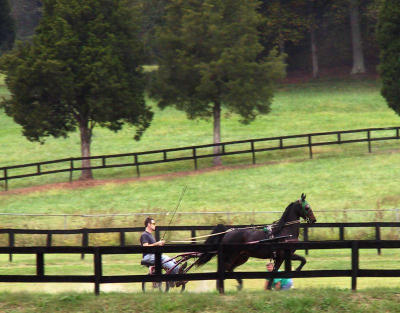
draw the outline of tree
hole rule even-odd
[[[15,21],[16,29],[16,38],[22,41],[31,40],[35,29],[38,25],[41,17],[41,0],[9,0],[11,7],[12,15]]]
[[[380,11],[377,29],[377,37],[380,50],[380,57],[381,61],[380,66],[380,72],[382,80],[382,88],[381,92],[390,107],[400,116],[400,64],[399,60],[400,52],[400,39],[398,35],[400,31],[400,3],[396,0],[384,0]]]
[[[10,7],[8,1],[9,0],[0,0],[0,55],[2,51],[10,49],[12,47],[15,37],[15,31],[14,22],[10,15]]]
[[[158,60],[159,68],[152,94],[159,100],[158,105],[162,108],[172,105],[181,110],[185,111],[190,119],[201,118],[213,118],[214,143],[220,143],[220,129],[221,109],[222,105],[229,111],[240,115],[243,123],[248,123],[255,119],[258,114],[267,114],[270,110],[270,105],[273,94],[273,84],[275,79],[283,76],[284,72],[283,56],[278,57],[276,52],[272,52],[266,60],[257,59],[263,49],[258,41],[259,37],[257,29],[261,22],[261,17],[257,11],[257,1],[227,0],[195,0],[189,1],[171,0],[166,9],[165,23],[158,31],[160,56]],[[213,165],[221,165],[220,157],[215,157]],[[219,146],[215,146],[214,153],[220,153]]]
[[[143,43],[146,57],[146,61],[151,64],[155,62],[155,54],[157,53],[155,45],[155,30],[157,26],[162,24],[165,8],[167,0],[130,0],[135,1],[140,9],[140,13],[142,17],[141,22],[141,27],[140,36]]]
[[[304,5],[306,9],[306,14],[308,22],[308,26],[310,34],[310,49],[311,53],[313,78],[319,77],[319,68],[317,42],[317,35],[316,37],[317,30],[322,23],[325,12],[327,11],[332,4],[332,0],[305,0]]]
[[[360,0],[350,0],[349,4],[350,10],[350,19],[352,40],[353,56],[353,66],[350,74],[362,74],[366,72],[364,61],[364,57],[362,43],[360,27],[359,9],[358,2]]]
[[[47,136],[66,137],[68,133],[79,129],[80,133],[82,157],[89,157],[93,130],[96,125],[115,131],[120,130],[125,122],[137,127],[135,139],[139,139],[144,130],[150,125],[152,113],[145,103],[143,94],[144,82],[141,67],[143,56],[141,44],[137,39],[135,22],[131,7],[123,0],[44,0],[43,16],[31,43],[19,44],[13,52],[3,57],[0,66],[0,70],[7,74],[6,82],[12,97],[3,103],[6,114],[10,116],[23,127],[23,134],[29,140],[43,142]],[[91,170],[87,169],[82,171],[81,179],[92,178]],[[85,158],[82,162],[82,168],[90,168],[90,160]]]
[[[263,0],[260,9],[260,13],[267,18],[265,18],[260,28],[261,34],[264,44],[270,44],[271,42],[277,44],[281,53],[285,53],[285,43],[290,42],[295,44],[304,39],[304,35],[308,27],[307,17],[304,13],[304,2],[297,0]]]
[[[266,22],[261,29],[263,37],[267,41],[274,41],[278,43],[281,52],[283,52],[285,43],[289,42],[293,44],[298,44],[303,40],[308,32],[310,36],[310,49],[313,77],[317,78],[319,75],[317,40],[317,31],[322,23],[324,15],[332,3],[332,0],[264,0],[260,11],[267,17]]]

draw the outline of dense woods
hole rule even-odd
[[[265,49],[265,55],[274,46],[278,45],[287,55],[288,72],[307,71],[317,78],[321,71],[337,68],[348,68],[349,73],[362,73],[366,71],[375,72],[379,58],[375,29],[377,22],[379,6],[382,0],[263,0],[259,2],[259,11],[265,17],[264,24],[259,27],[260,40]],[[132,0],[130,1],[140,5],[142,10],[141,35],[146,49],[147,63],[156,63],[157,49],[155,45],[155,28],[163,24],[167,0]],[[15,22],[17,39],[28,40],[32,36],[41,16],[41,0],[8,0],[12,9],[11,14]]]

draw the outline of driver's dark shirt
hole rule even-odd
[[[143,244],[145,243],[152,244],[156,242],[156,241],[152,235],[152,234],[146,231],[145,231],[141,234],[140,241],[141,246],[145,245]],[[143,253],[143,257],[147,254]]]

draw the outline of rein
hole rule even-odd
[[[169,242],[174,243],[191,243],[193,240],[198,239],[211,237],[223,234],[230,232],[234,230],[254,229],[264,228],[266,226],[248,226],[250,227],[236,228],[231,228],[226,231],[217,233],[200,236],[188,238],[184,240],[173,241],[169,241]],[[289,226],[291,225],[300,223],[300,220],[293,220],[295,221],[288,222],[283,225],[283,227]],[[275,228],[277,224],[277,222],[274,223],[270,225],[271,228]]]

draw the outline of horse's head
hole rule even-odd
[[[316,222],[316,219],[310,205],[308,203],[305,199],[306,199],[306,196],[303,192],[301,196],[301,197],[298,201],[300,211],[299,214],[302,218],[306,220],[307,223],[312,224]]]

